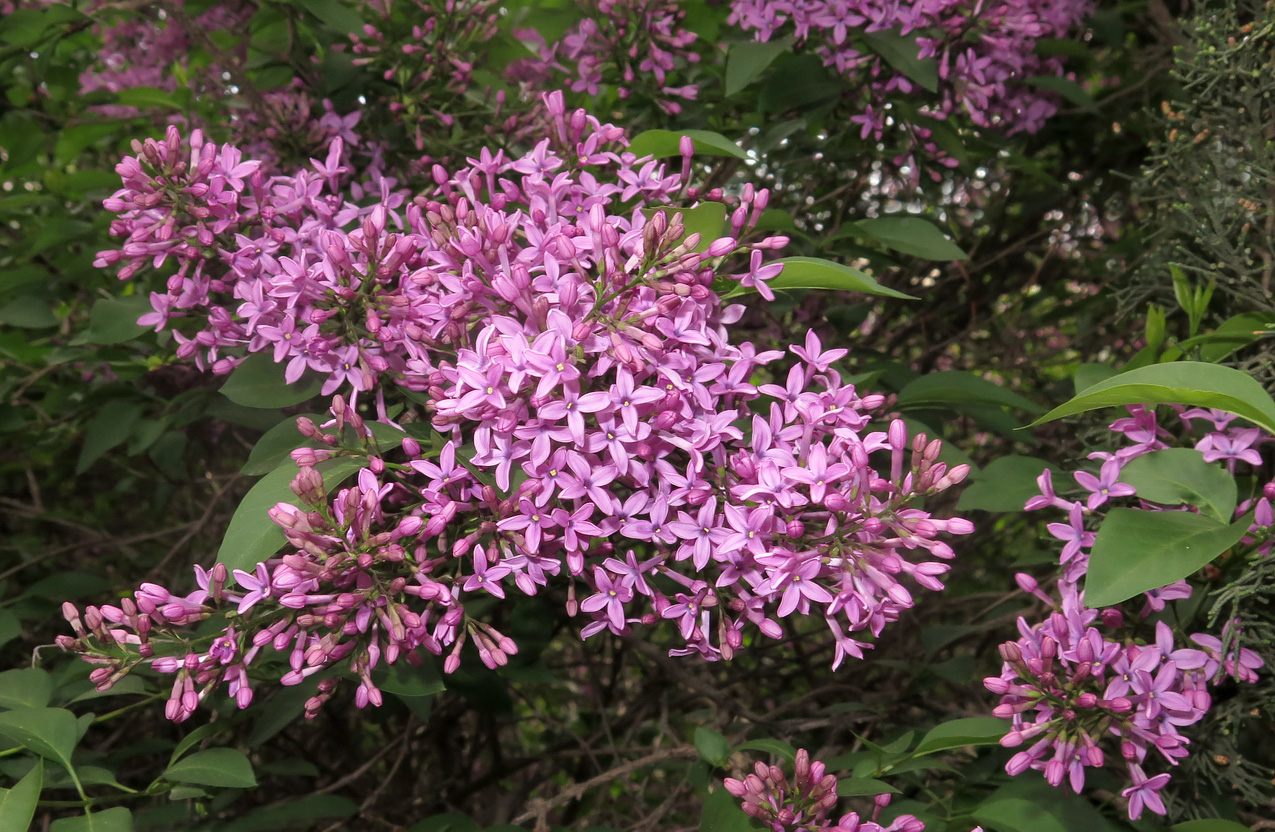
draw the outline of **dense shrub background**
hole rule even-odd
[[[1275,635],[1270,557],[1269,350],[1275,12],[1259,1],[981,4],[592,1],[167,2],[0,3],[0,517],[0,828],[103,829],[481,829],[748,830],[746,776],[759,761],[787,771],[807,753],[839,778],[821,809],[831,825],[852,811],[898,829],[960,830],[1261,829],[1275,810]],[[467,612],[518,644],[504,664],[470,647],[372,675],[385,700],[378,708],[347,664],[297,686],[278,686],[287,664],[258,664],[250,708],[217,690],[169,722],[172,676],[140,666],[106,690],[91,665],[53,645],[75,634],[62,606],[122,606],[144,583],[192,593],[192,567],[228,561],[250,573],[276,501],[292,499],[297,416],[331,420],[332,395],[358,392],[358,417],[406,427],[375,436],[371,454],[428,480],[442,446],[437,405],[463,398],[464,386],[396,365],[375,368],[382,402],[358,373],[286,381],[273,344],[206,311],[217,304],[246,320],[232,289],[214,287],[206,301],[173,273],[281,275],[284,251],[260,253],[267,227],[320,263],[334,240],[418,233],[409,257],[424,252],[463,171],[550,152],[568,158],[589,133],[615,140],[623,130],[634,155],[597,160],[598,177],[563,187],[562,205],[606,198],[607,216],[649,230],[664,203],[705,240],[684,262],[709,271],[684,326],[724,327],[728,363],[743,344],[784,356],[737,379],[782,391],[814,332],[838,380],[802,382],[872,398],[855,435],[917,436],[944,440],[936,464],[973,467],[962,488],[937,488],[909,507],[934,517],[972,520],[973,534],[941,538],[956,550],[942,592],[910,589],[858,659],[822,620],[818,594],[772,598],[773,627],[744,627],[730,661],[702,661],[726,639],[687,631],[656,600],[639,626],[616,626],[595,571],[552,577],[537,594],[468,600]],[[1210,692],[1176,723],[1191,742],[1179,766],[1148,757],[1146,776],[1171,771],[1163,809],[1130,821],[1131,774],[1113,737],[1076,794],[1025,768],[984,677],[1032,681],[997,648],[1048,627],[1096,627],[1132,659],[1161,636],[1156,621],[1176,634],[1173,690]],[[181,181],[193,136],[243,153],[217,156],[219,190],[155,198],[183,220],[168,232],[126,215],[149,178],[116,165],[162,146],[171,127],[180,138],[163,163]],[[1076,599],[1078,552],[1104,564],[1127,560],[1144,581],[1097,612]],[[1097,383],[1116,391],[1057,420],[1022,427]],[[626,539],[608,527],[596,542],[652,557],[669,541]],[[367,446],[337,425],[332,440],[367,467]],[[1082,694],[1074,647],[1064,647],[1058,675]],[[883,481],[902,481],[885,444],[870,462]],[[157,332],[152,297],[188,310]],[[206,652],[230,612],[194,627]],[[437,244],[439,271],[475,254]],[[326,490],[371,488],[351,467]],[[456,316],[477,331],[493,313],[481,305]],[[319,709],[306,713],[322,679],[340,680]],[[755,448],[755,426],[740,418],[739,449]],[[1140,386],[1120,385],[1119,372],[1159,373]],[[770,301],[731,280],[776,285]],[[820,800],[818,782],[784,806]],[[216,241],[180,233],[206,221]],[[750,406],[716,393],[704,407]],[[459,433],[469,440],[485,419],[478,411]],[[1240,669],[1213,660],[1242,648]],[[1059,500],[1038,487],[1047,465]],[[740,244],[707,251],[718,235]]]

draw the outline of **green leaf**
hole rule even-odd
[[[222,726],[217,723],[207,723],[196,728],[180,740],[174,748],[167,766],[172,766],[189,751],[207,738],[219,732]]]
[[[978,404],[995,404],[1035,413],[1043,412],[1044,408],[1004,387],[966,371],[956,370],[930,372],[907,384],[898,394],[898,405],[905,410],[941,405]]]
[[[792,36],[767,42],[739,42],[731,44],[727,58],[725,77],[725,96],[732,96],[741,91],[761,75],[770,64],[779,56],[790,49],[795,40]]]
[[[43,784],[43,764],[38,761],[20,781],[0,797],[0,829],[17,831],[28,829],[34,816]]]
[[[111,449],[123,443],[131,436],[133,428],[143,411],[143,405],[136,402],[116,399],[103,405],[96,416],[88,423],[84,441],[76,467],[76,474],[82,474]]]
[[[435,815],[418,822],[410,828],[409,832],[480,832],[480,827],[469,817],[456,813],[447,813]]]
[[[51,27],[83,17],[81,13],[72,8],[58,4],[45,9],[28,8],[11,11],[0,19],[0,41],[27,49],[35,46],[50,33]]]
[[[217,561],[226,564],[227,568],[251,572],[257,564],[273,555],[286,542],[283,533],[271,520],[268,513],[277,503],[283,502],[300,506],[300,502],[289,486],[299,470],[296,465],[286,464],[277,468],[253,486],[240,503],[230,521],[218,553]],[[323,462],[316,466],[329,490],[348,476],[366,465],[366,459],[354,457],[338,457]]]
[[[923,59],[919,58],[920,48],[916,32],[909,35],[903,35],[896,31],[863,32],[862,36],[870,48],[894,68],[932,93],[937,92],[939,81],[937,63],[933,58]]]
[[[1111,606],[1146,591],[1166,586],[1190,575],[1239,542],[1251,525],[1251,516],[1229,525],[1204,515],[1175,511],[1146,511],[1114,507],[1108,513],[1097,535],[1091,552],[1086,582],[1086,603],[1093,608]]]
[[[58,326],[59,320],[50,308],[47,301],[31,295],[21,295],[0,308],[0,324],[29,329],[38,329]]]
[[[182,110],[184,105],[175,93],[158,88],[145,86],[125,88],[118,93],[118,104],[140,108],[157,107]]]
[[[1206,362],[1217,362],[1221,361],[1237,350],[1271,333],[1265,328],[1271,318],[1270,314],[1246,313],[1231,317],[1218,326],[1213,332],[1198,337],[1189,341],[1200,344],[1200,359]],[[1180,347],[1186,350],[1188,342],[1183,342]]]
[[[308,371],[295,384],[288,384],[285,379],[285,368],[283,364],[275,364],[270,354],[262,352],[249,355],[230,375],[220,391],[231,401],[244,406],[258,408],[278,408],[292,406],[308,400],[319,393],[323,383],[322,379],[315,373]]]
[[[317,692],[317,680],[312,677],[299,685],[281,688],[264,704],[254,699],[253,711],[256,715],[251,732],[246,740],[249,746],[258,747],[303,715],[306,701]]]
[[[310,829],[319,821],[354,817],[359,811],[358,804],[347,798],[334,795],[313,794],[285,804],[256,810],[244,817],[219,828],[226,832],[272,832],[285,829]]]
[[[124,807],[114,807],[82,816],[62,819],[53,822],[50,827],[50,832],[133,832],[133,819],[131,811]]]
[[[1230,820],[1218,819],[1200,819],[1177,824],[1171,827],[1171,832],[1249,832],[1250,828]]]
[[[855,291],[873,295],[906,299],[916,299],[912,296],[883,286],[871,276],[857,269],[820,258],[802,257],[789,257],[775,262],[784,264],[784,269],[777,277],[766,282],[773,290],[796,289],[822,289],[840,291]],[[723,298],[728,299],[749,293],[756,289],[735,284]]]
[[[1073,379],[1074,394],[1077,394],[1099,382],[1104,381],[1120,373],[1120,371],[1110,365],[1095,363],[1082,363],[1077,367]]]
[[[1219,409],[1245,418],[1270,433],[1275,433],[1275,402],[1260,384],[1247,374],[1235,369],[1201,362],[1180,361],[1166,364],[1156,364],[1124,372],[1086,388],[1083,392],[1036,420],[1030,427],[1078,413],[1109,407],[1134,404],[1180,404]]]
[[[363,18],[352,9],[333,0],[305,0],[304,8],[325,24],[330,29],[342,35],[363,31]]]
[[[101,299],[94,304],[90,316],[90,326],[85,338],[86,342],[98,344],[114,344],[132,340],[149,331],[149,327],[137,324],[137,319],[152,310],[149,301],[143,294],[132,297]]]
[[[1115,832],[1119,829],[1128,829],[1126,825],[1117,826],[1109,821],[1088,799],[1074,795],[1070,796],[1048,785],[1043,779],[1033,780],[1020,779],[998,789],[973,812],[973,818],[991,832]]]
[[[899,790],[885,782],[874,778],[858,777],[838,779],[836,790],[838,796],[843,797],[866,796],[873,796],[881,794],[899,794]]]
[[[921,258],[938,261],[969,260],[968,256],[933,223],[920,217],[904,216],[888,216],[863,220],[853,224],[854,229],[875,240],[888,248]]]
[[[997,832],[1078,832],[1078,830],[1070,830],[1059,821],[1049,809],[1033,801],[1021,798],[1006,797],[987,801],[973,813],[973,817],[981,826],[988,827]]]
[[[680,215],[684,224],[685,232],[683,239],[694,233],[702,235],[700,241],[693,250],[697,252],[706,251],[715,240],[723,236],[727,236],[726,217],[726,205],[718,202],[705,202],[691,208],[668,208],[662,207],[641,209],[649,221],[656,213],[664,212],[671,223],[675,215]]]
[[[324,421],[322,416],[315,414],[301,414],[286,417],[262,436],[254,446],[240,472],[247,475],[258,476],[268,474],[289,459],[291,451],[309,444],[310,440],[300,434],[297,428],[297,420],[301,418],[309,418],[317,423]]]
[[[926,734],[913,752],[913,756],[921,756],[956,747],[997,744],[1006,733],[1011,725],[1008,721],[991,717],[973,717],[954,720],[940,724]]]
[[[1169,448],[1131,459],[1122,469],[1119,480],[1136,488],[1138,498],[1166,505],[1186,504],[1199,508],[1201,512],[1224,523],[1229,522],[1233,517],[1238,498],[1236,481],[1221,465],[1204,462],[1202,452],[1189,448]]]
[[[1099,112],[1098,105],[1094,98],[1075,81],[1059,76],[1047,76],[1030,77],[1023,79],[1024,83],[1035,88],[1050,91],[1059,95],[1064,99],[1081,108],[1095,114]]]
[[[1054,469],[1044,460],[1032,457],[1010,455],[995,459],[979,472],[972,474],[970,484],[963,491],[958,501],[958,510],[980,510],[996,512],[1022,511],[1027,501],[1040,493],[1036,480],[1046,468]]]
[[[768,75],[758,97],[758,109],[765,114],[784,113],[793,110],[809,112],[834,103],[839,99],[845,89],[841,79],[833,75],[818,56],[808,52],[783,58]]]
[[[742,159],[748,158],[747,154],[734,142],[719,133],[701,130],[672,131],[660,129],[643,131],[631,140],[629,150],[638,157],[651,156],[658,158],[681,156],[680,141],[684,135],[692,139],[696,155],[707,155],[731,156]]]
[[[66,704],[71,704],[103,698],[124,695],[137,695],[146,693],[146,685],[141,678],[130,675],[117,681],[108,689],[104,691],[99,691],[92,687],[72,699]]]
[[[20,635],[21,629],[20,623],[16,616],[11,612],[7,610],[0,610],[0,646],[2,646]]]
[[[698,726],[695,730],[693,736],[693,743],[703,759],[716,766],[724,766],[730,755],[730,744],[723,734],[713,729],[705,726]]]
[[[699,832],[751,832],[753,828],[750,817],[743,812],[735,798],[722,788],[711,793],[705,798],[699,826]]]
[[[257,785],[250,761],[241,751],[228,748],[212,748],[191,755],[170,766],[161,776],[171,782],[226,788],[251,788]]]
[[[47,706],[52,693],[52,680],[47,672],[38,668],[26,668],[0,672],[0,708],[43,708]]]
[[[736,752],[749,750],[766,752],[787,759],[790,763],[794,761],[796,756],[796,749],[789,743],[774,739],[763,738],[744,742],[735,748]]]
[[[25,708],[0,713],[0,735],[25,747],[35,753],[70,769],[70,759],[78,739],[78,730],[75,716],[69,710],[54,708]]]
[[[444,691],[446,687],[432,660],[426,658],[421,666],[413,666],[402,660],[384,668],[381,674],[374,677],[378,687],[386,692],[407,697],[423,697],[432,696]]]

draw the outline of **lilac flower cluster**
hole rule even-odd
[[[925,95],[913,79],[892,67],[855,37],[855,33],[894,33],[915,39],[919,60],[935,59],[939,84],[937,96],[918,110],[923,116],[943,120],[962,113],[976,125],[1012,133],[1037,131],[1057,110],[1057,96],[1024,83],[1032,77],[1064,75],[1063,59],[1036,52],[1040,40],[1068,37],[1092,11],[1092,0],[1045,2],[1038,0],[980,0],[972,5],[964,0],[799,0],[732,0],[729,22],[753,33],[756,40],[765,42],[790,31],[800,43],[813,45],[825,64],[849,80],[858,92],[851,121],[860,125],[862,137],[881,142],[888,131],[905,130],[913,149],[923,149],[931,160],[954,167],[956,163],[933,142],[928,128],[902,124],[888,103],[893,94]],[[911,149],[895,160],[898,165],[909,164]]]
[[[793,780],[791,784],[780,767],[757,762],[752,773],[741,779],[728,778],[723,782],[727,792],[741,800],[744,812],[760,821],[773,832],[924,832],[925,824],[911,814],[901,815],[886,827],[878,822],[882,811],[890,804],[892,795],[888,794],[877,795],[871,819],[864,819],[854,812],[841,816],[835,823],[828,815],[838,806],[837,777],[827,772],[823,763],[810,761],[808,750],[800,749],[796,755]]]
[[[962,481],[969,468],[939,463],[940,442],[908,434],[901,419],[871,430],[882,395],[861,396],[833,366],[847,351],[825,349],[811,332],[784,376],[767,367],[783,355],[730,344],[726,330],[743,308],[723,305],[712,285],[721,278],[770,294],[766,285],[783,267],[763,260],[784,238],[749,239],[769,195],[745,186],[718,239],[687,235],[680,214],[641,206],[695,193],[683,177],[623,151],[623,131],[564,108],[561,93],[546,97],[554,134],[517,159],[485,153],[454,173],[435,167],[435,190],[409,200],[383,187],[379,203],[365,208],[343,199],[336,156],[292,177],[266,177],[256,163],[192,137],[189,162],[175,131],[119,166],[127,185],[107,205],[123,213],[115,229],[129,241],[102,261],[126,261],[125,272],[173,259],[178,270],[143,321],[162,327],[187,317],[200,331],[178,337],[179,353],[225,372],[236,362],[223,351],[270,351],[292,381],[309,369],[326,376],[324,391],[374,392],[384,418],[386,395],[422,402],[438,438],[428,451],[413,436],[401,440],[402,461],[369,450],[335,449],[345,425],[371,436],[351,406],[336,397],[332,431],[299,425],[320,447],[293,453],[301,468],[292,487],[307,509],[281,504],[270,515],[284,529],[292,551],[235,577],[243,592],[226,588],[226,572],[200,573],[200,589],[185,598],[148,584],[126,605],[85,614],[82,631],[65,645],[101,663],[103,685],[142,661],[179,675],[169,715],[184,719],[205,692],[224,682],[243,704],[250,699],[247,667],[266,643],[290,655],[290,684],[347,660],[360,681],[359,703],[380,702],[370,671],[425,649],[454,671],[468,639],[488,666],[502,665],[517,645],[466,611],[469,600],[564,585],[567,610],[588,617],[583,636],[672,621],[685,644],[671,653],[729,659],[743,644],[746,627],[783,639],[778,619],[797,614],[822,616],[835,642],[834,666],[862,654],[867,642],[914,603],[907,582],[938,591],[953,551],[939,536],[971,532],[968,520],[934,518],[916,504]],[[371,454],[356,484],[328,501],[316,466],[334,454]],[[173,630],[221,609],[229,622],[223,634],[198,649]],[[158,631],[172,644],[133,655],[119,644],[152,645]]]
[[[1053,507],[1067,512],[1069,522],[1048,524],[1050,534],[1064,543],[1060,561],[1063,572],[1056,588],[1062,603],[1047,595],[1031,576],[1019,574],[1018,586],[1058,610],[1036,626],[1019,619],[1020,639],[1001,645],[1002,675],[985,679],[985,687],[1003,698],[993,713],[1014,723],[1001,744],[1007,747],[1029,746],[1013,755],[1006,769],[1013,776],[1032,768],[1043,772],[1048,782],[1081,791],[1088,767],[1103,767],[1108,760],[1104,745],[1115,745],[1132,784],[1121,793],[1128,799],[1129,817],[1137,819],[1145,808],[1162,815],[1167,811],[1159,793],[1170,780],[1168,772],[1149,776],[1144,769],[1152,752],[1172,766],[1188,754],[1189,740],[1180,730],[1201,720],[1212,704],[1208,689],[1223,674],[1252,683],[1263,660],[1250,649],[1224,651],[1223,642],[1233,643],[1235,633],[1224,632],[1224,639],[1201,633],[1189,636],[1195,647],[1178,646],[1168,624],[1156,621],[1153,644],[1130,637],[1112,638],[1098,628],[1118,633],[1125,630],[1125,615],[1117,608],[1087,609],[1080,587],[1096,535],[1086,529],[1086,519],[1112,499],[1136,496],[1135,487],[1119,481],[1123,466],[1136,457],[1168,447],[1169,432],[1158,424],[1155,409],[1137,405],[1110,427],[1133,443],[1116,451],[1090,454],[1103,462],[1098,475],[1078,471],[1073,478],[1086,495],[1083,501],[1058,497],[1048,468],[1037,480],[1042,494],[1027,501],[1027,510]],[[1232,475],[1238,462],[1261,464],[1254,446],[1261,438],[1260,430],[1229,427],[1235,416],[1219,411],[1178,409],[1188,428],[1200,421],[1212,428],[1194,444],[1208,462],[1224,461]],[[1236,518],[1253,509],[1255,517],[1248,543],[1267,547],[1275,516],[1270,501],[1275,495],[1275,483],[1269,483],[1259,498],[1239,504]],[[1193,590],[1185,580],[1146,593],[1140,619],[1162,611],[1169,600],[1189,598]],[[1164,508],[1144,501],[1144,509]]]
[[[538,57],[521,59],[512,63],[506,71],[508,77],[540,89],[566,77],[572,90],[597,96],[604,84],[614,85],[616,93],[622,100],[653,80],[655,103],[668,114],[681,113],[682,106],[677,99],[694,100],[699,92],[696,84],[674,85],[672,75],[699,61],[701,56],[691,48],[698,36],[682,27],[685,12],[676,0],[589,0],[580,4],[584,17],[551,46],[535,29],[518,29],[514,34],[535,49]]]
[[[151,87],[171,92],[178,86],[171,70],[175,66],[187,67],[192,37],[186,26],[165,13],[153,18],[154,11],[120,11],[110,3],[98,1],[87,4],[101,16],[94,28],[101,40],[97,65],[83,73],[79,79],[81,92],[85,94],[102,90],[116,93],[136,87]],[[235,31],[246,26],[254,8],[249,3],[225,2],[206,7],[190,24],[205,31]],[[138,115],[137,107],[101,104],[98,109],[106,116],[131,117]],[[201,80],[215,90],[223,86],[219,77],[223,67],[209,66],[198,72]],[[175,0],[171,7],[181,9],[185,4],[180,0]]]

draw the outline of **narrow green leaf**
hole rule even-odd
[[[172,766],[189,751],[211,736],[219,732],[223,726],[214,722],[197,727],[179,741],[171,754],[168,766]]]
[[[85,338],[86,342],[98,344],[112,344],[125,342],[134,339],[148,331],[149,327],[137,324],[137,319],[152,309],[146,296],[138,295],[133,297],[101,299],[95,303],[90,314],[90,326]]]
[[[49,759],[69,769],[71,757],[78,738],[78,730],[75,716],[69,710],[54,708],[24,708],[0,713],[0,737],[4,737],[23,746],[42,757]]]
[[[418,822],[410,828],[409,832],[480,832],[480,827],[469,817],[456,813],[444,813],[446,814],[435,815]]]
[[[898,394],[898,403],[901,408],[920,408],[938,405],[981,404],[995,404],[1040,414],[1046,409],[1010,390],[967,371],[948,370],[928,373],[907,384]]]
[[[1171,827],[1171,832],[1250,832],[1250,828],[1233,821],[1214,818],[1216,819],[1200,819],[1177,824]]]
[[[907,35],[903,35],[896,31],[864,32],[862,36],[870,48],[894,68],[932,93],[937,92],[939,81],[937,62],[933,58],[923,59],[919,58],[920,48],[917,31]]]
[[[52,680],[47,672],[38,668],[25,668],[0,672],[0,708],[12,709],[17,708],[43,708],[47,706],[53,689]]]
[[[1120,481],[1134,487],[1139,498],[1167,505],[1187,504],[1198,508],[1205,514],[1225,523],[1232,521],[1238,497],[1236,481],[1222,466],[1204,461],[1202,452],[1191,448],[1170,448],[1137,457],[1129,461],[1121,470]]]
[[[857,269],[824,259],[807,257],[789,257],[775,262],[784,264],[784,269],[777,277],[766,282],[773,290],[794,289],[820,289],[840,291],[855,291],[873,295],[906,299],[916,299],[912,296],[883,286],[871,276]],[[724,298],[734,298],[756,290],[734,284]]]
[[[846,89],[843,81],[826,67],[818,56],[809,51],[782,58],[768,74],[757,99],[758,110],[766,114],[775,114],[793,111],[809,112],[835,103]]]
[[[987,801],[973,813],[974,819],[981,825],[997,832],[1078,832],[1078,830],[1070,830],[1060,822],[1048,808],[1033,801],[1021,798],[1002,798]]]
[[[274,362],[270,354],[262,352],[250,355],[231,373],[220,391],[233,402],[247,407],[262,408],[278,408],[292,406],[308,400],[319,393],[323,383],[321,378],[315,373],[308,371],[295,384],[288,384],[285,379],[285,366]]]
[[[57,326],[60,320],[49,307],[48,301],[32,295],[22,295],[0,307],[0,324],[27,329],[39,329]]]
[[[1036,480],[1046,468],[1052,468],[1046,461],[1032,457],[1010,455],[997,458],[980,471],[972,475],[970,483],[961,494],[957,506],[959,510],[980,510],[998,512],[1022,511],[1027,501],[1039,493]]]
[[[699,832],[752,832],[753,827],[749,816],[742,811],[737,800],[723,789],[717,789],[705,798],[699,826]]]
[[[445,690],[445,685],[432,660],[427,658],[420,666],[413,666],[402,660],[387,667],[379,674],[374,677],[377,686],[385,692],[407,697],[425,697],[435,695]]]
[[[43,764],[39,760],[21,780],[0,797],[0,829],[9,830],[24,830],[28,829],[34,816],[43,784]]]
[[[881,794],[896,794],[901,793],[898,789],[883,781],[874,778],[860,777],[838,779],[836,790],[838,796],[843,797],[866,796],[873,796]]]
[[[1047,75],[1024,78],[1023,82],[1029,86],[1053,92],[1075,105],[1092,113],[1098,113],[1099,109],[1096,100],[1076,82],[1064,77]]]
[[[1268,432],[1275,433],[1275,402],[1260,384],[1247,374],[1235,369],[1201,362],[1180,361],[1167,364],[1157,364],[1128,371],[1092,385],[1066,403],[1057,407],[1032,423],[1031,427],[1069,415],[1109,407],[1134,404],[1180,404],[1219,409],[1244,417]]]
[[[81,816],[61,819],[53,822],[50,827],[50,832],[133,832],[133,819],[131,811],[125,807],[114,807]]]
[[[317,424],[325,420],[317,414],[288,415],[263,435],[254,446],[240,473],[255,476],[268,474],[289,459],[290,451],[310,444],[310,440],[300,434],[297,428],[297,419],[302,418],[309,418]]]
[[[727,236],[728,229],[726,225],[726,205],[718,202],[705,202],[690,208],[673,208],[659,207],[641,209],[649,221],[656,213],[664,212],[671,223],[675,215],[680,215],[684,224],[685,232],[683,239],[694,233],[702,235],[700,241],[693,250],[697,252],[706,251],[715,240],[723,236]]]
[[[774,739],[762,738],[764,739],[750,740],[736,746],[735,751],[761,751],[785,758],[790,762],[794,762],[796,755],[796,749],[789,743]]]
[[[956,747],[997,744],[1011,726],[1008,721],[991,717],[975,717],[954,720],[940,724],[926,734],[913,753],[914,756],[921,756]]]
[[[117,104],[142,108],[155,107],[180,110],[184,107],[180,99],[175,93],[154,87],[140,86],[122,89],[118,94]]]
[[[792,36],[767,42],[738,42],[731,45],[728,53],[725,76],[725,94],[730,97],[741,91],[762,74],[776,58],[791,48],[795,40]]]
[[[251,788],[257,785],[250,761],[241,751],[228,748],[211,748],[188,756],[168,767],[161,777],[171,782],[226,788]]]
[[[363,25],[363,18],[352,9],[334,0],[306,0],[304,8],[325,24],[329,28],[339,34],[344,35],[362,31]]]
[[[219,828],[224,832],[273,832],[277,830],[310,829],[319,821],[354,817],[359,811],[358,804],[347,798],[334,795],[313,794],[282,805],[255,810],[244,817]]]
[[[1146,591],[1166,586],[1190,575],[1239,542],[1249,528],[1251,516],[1229,525],[1204,515],[1175,511],[1146,511],[1114,507],[1108,513],[1097,535],[1091,552],[1086,582],[1086,603],[1093,608],[1111,606]]]
[[[1221,361],[1237,350],[1261,338],[1272,334],[1266,328],[1271,319],[1270,314],[1256,313],[1245,313],[1228,318],[1212,332],[1180,344],[1181,348],[1188,349],[1188,343],[1200,344],[1200,358],[1206,362],[1217,362]]]
[[[734,142],[719,133],[701,130],[672,131],[660,129],[643,131],[631,140],[629,150],[638,157],[651,156],[659,159],[681,155],[680,140],[684,135],[692,139],[696,154],[731,156],[742,159],[748,158],[746,153]]]
[[[1120,371],[1110,365],[1095,363],[1082,363],[1077,368],[1073,378],[1074,394],[1078,394],[1097,383],[1118,375]]]
[[[0,647],[18,637],[21,631],[21,626],[16,616],[10,610],[0,610]]]
[[[888,216],[857,221],[852,227],[888,248],[921,258],[938,261],[969,260],[968,256],[933,223],[920,217],[904,216]]]
[[[714,729],[704,726],[698,726],[695,730],[693,736],[694,745],[704,760],[717,766],[724,766],[730,754],[730,745],[724,735]]]
[[[289,486],[299,469],[294,464],[284,464],[264,477],[245,495],[231,519],[219,550],[217,560],[231,569],[240,569],[251,572],[258,563],[271,557],[286,542],[283,533],[269,517],[268,511],[281,501],[300,506],[300,502]],[[339,457],[320,463],[317,468],[324,478],[325,485],[329,490],[366,464],[366,459],[353,457]]]
[[[111,400],[103,405],[96,416],[88,423],[84,441],[76,467],[76,474],[83,473],[105,454],[113,448],[123,443],[130,437],[135,424],[143,412],[143,405],[135,401]]]

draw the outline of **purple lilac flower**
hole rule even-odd
[[[185,645],[171,627],[225,615],[228,628],[214,655],[187,648],[179,673],[170,715],[181,720],[218,684],[242,691],[253,656],[266,647],[288,655],[287,685],[341,663],[359,677],[358,703],[379,702],[372,674],[380,666],[433,653],[451,673],[468,643],[489,666],[503,665],[518,646],[470,612],[470,601],[537,591],[552,579],[567,585],[569,613],[583,617],[582,636],[674,619],[685,644],[671,653],[729,660],[754,626],[769,638],[784,637],[775,619],[805,613],[822,617],[835,644],[834,665],[857,656],[914,602],[912,585],[939,591],[954,553],[942,536],[973,531],[968,520],[935,518],[916,504],[964,480],[969,467],[939,463],[940,441],[908,435],[901,420],[868,430],[882,395],[863,395],[832,366],[841,357],[810,336],[787,374],[776,364],[784,355],[731,344],[725,328],[742,314],[711,289],[715,279],[762,281],[753,256],[787,241],[752,234],[767,194],[745,188],[729,236],[698,252],[677,214],[637,212],[637,206],[667,204],[683,180],[624,151],[623,132],[564,107],[561,95],[549,95],[553,139],[532,151],[534,166],[491,153],[453,172],[437,168],[434,188],[405,202],[403,231],[396,231],[385,198],[369,212],[353,213],[346,232],[321,194],[329,178],[235,171],[247,162],[192,135],[189,164],[176,130],[121,166],[129,185],[112,199],[123,233],[140,246],[102,254],[134,271],[176,258],[169,291],[188,331],[179,351],[220,371],[233,365],[245,346],[288,362],[308,349],[331,388],[374,397],[379,411],[397,384],[429,402],[416,416],[439,437],[430,451],[409,435],[387,460],[351,401],[336,395],[324,426],[302,419],[297,427],[315,446],[295,451],[298,505],[279,503],[270,513],[289,543],[283,554],[236,576],[235,589],[223,567],[184,600],[148,587],[144,612],[133,601],[95,610],[65,646],[104,666],[103,682],[153,658],[155,637]],[[328,497],[315,465],[337,455],[366,461],[355,482]],[[232,177],[246,178],[242,192],[226,187],[215,210],[198,200]],[[758,374],[790,379],[777,398],[750,382]],[[337,684],[329,679],[306,711],[312,716]],[[171,221],[182,232],[157,243],[153,229]],[[287,241],[278,248],[241,242],[266,238]],[[107,646],[121,643],[138,650],[124,658]],[[176,203],[160,172],[181,185]],[[562,170],[549,182],[539,170]]]
[[[993,713],[1012,720],[1012,728],[1001,743],[1007,747],[1025,747],[1011,758],[1006,771],[1015,775],[1032,768],[1041,772],[1052,785],[1082,789],[1087,768],[1104,766],[1114,757],[1103,749],[1117,750],[1133,785],[1123,791],[1130,818],[1137,819],[1145,808],[1162,815],[1166,810],[1158,792],[1170,781],[1168,772],[1148,776],[1143,768],[1157,759],[1174,766],[1188,754],[1189,739],[1179,730],[1200,721],[1212,703],[1207,689],[1224,673],[1241,681],[1254,682],[1263,660],[1252,650],[1223,647],[1224,639],[1236,640],[1229,623],[1223,639],[1201,632],[1188,637],[1198,647],[1176,646],[1174,633],[1164,621],[1155,622],[1155,643],[1117,635],[1124,626],[1124,616],[1118,609],[1087,609],[1080,586],[1096,536],[1088,527],[1095,511],[1116,498],[1134,496],[1133,487],[1119,483],[1121,469],[1131,460],[1165,447],[1169,432],[1158,425],[1154,408],[1137,405],[1110,427],[1134,443],[1115,452],[1090,455],[1104,460],[1099,476],[1077,471],[1075,482],[1089,493],[1085,503],[1057,496],[1049,470],[1037,480],[1042,494],[1027,501],[1027,509],[1054,507],[1068,511],[1068,523],[1049,523],[1048,532],[1065,543],[1059,560],[1063,570],[1055,589],[1057,602],[1030,576],[1018,575],[1019,587],[1055,607],[1055,612],[1038,625],[1019,618],[1020,639],[1001,645],[1002,675],[984,680],[985,687],[1002,697]],[[1236,463],[1258,464],[1262,460],[1250,446],[1261,440],[1259,430],[1229,427],[1230,414],[1198,409],[1181,412],[1184,422],[1205,420],[1213,430],[1196,445],[1206,462],[1224,460],[1233,473]],[[1235,511],[1239,518],[1252,508],[1255,518],[1246,543],[1267,550],[1275,512],[1269,507],[1275,484],[1268,484],[1259,499],[1242,502]],[[1140,618],[1161,612],[1169,600],[1190,598],[1192,587],[1185,580],[1146,592]],[[1145,509],[1176,508],[1142,502]]]

